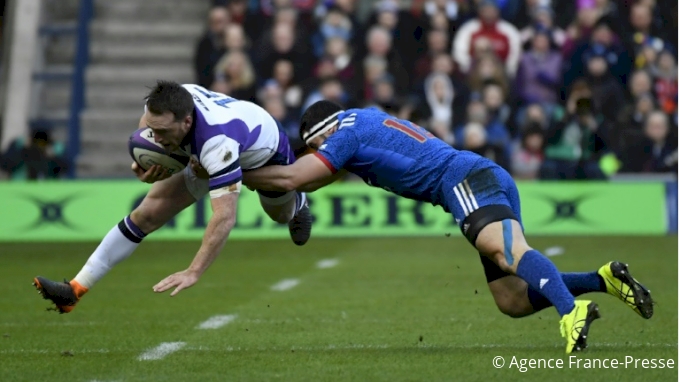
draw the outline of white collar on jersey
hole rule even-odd
[[[328,131],[339,123],[339,121],[336,117],[345,110],[341,110],[331,115],[320,122],[316,124],[306,132],[302,133],[302,138],[308,146],[311,140],[323,134]]]

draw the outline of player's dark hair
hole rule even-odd
[[[299,135],[304,142],[303,134],[314,126],[336,112],[343,110],[342,106],[334,102],[326,100],[321,100],[311,105],[304,113],[301,120]]]
[[[145,98],[147,110],[153,114],[160,115],[170,111],[174,116],[176,121],[180,120],[191,114],[194,108],[193,98],[189,91],[176,82],[172,81],[158,80],[156,84]]]

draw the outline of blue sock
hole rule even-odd
[[[596,271],[592,272],[584,273],[562,273],[561,276],[563,281],[573,296],[576,297],[586,293],[595,292],[606,292],[606,285]],[[536,312],[551,306],[553,305],[538,291],[529,286],[527,293],[529,301]]]
[[[564,316],[572,311],[575,305],[574,298],[563,281],[561,275],[553,263],[539,252],[535,250],[530,250],[525,253],[518,264],[516,274],[528,283],[530,287],[537,291],[555,306],[560,316]]]

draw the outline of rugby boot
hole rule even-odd
[[[312,225],[312,216],[307,201],[305,203],[296,214],[288,223],[290,235],[294,243],[299,246],[304,245],[309,239],[311,235]]]
[[[598,274],[602,277],[606,285],[608,293],[618,298],[631,308],[643,318],[648,319],[652,317],[653,313],[653,301],[650,291],[630,275],[627,264],[615,261],[604,265],[598,270]]]
[[[560,322],[560,329],[562,336],[567,340],[566,353],[570,354],[575,351],[581,351],[587,348],[587,337],[590,326],[594,320],[600,318],[598,305],[590,301],[577,300],[573,310],[569,313],[563,316]]]
[[[44,299],[50,300],[56,306],[52,308],[48,308],[48,310],[55,310],[62,314],[71,312],[80,299],[89,289],[84,287],[74,280],[70,282],[64,280],[64,282],[58,282],[49,280],[43,277],[37,276],[34,280],[33,284]]]

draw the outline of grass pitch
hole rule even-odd
[[[677,381],[678,297],[677,237],[534,238],[529,242],[538,249],[561,245],[566,253],[552,258],[562,272],[593,270],[612,259],[628,262],[633,275],[650,288],[657,303],[653,319],[644,321],[615,298],[601,293],[586,296],[599,303],[603,317],[594,323],[589,336],[589,349],[575,357],[582,360],[580,369],[569,365],[554,308],[520,320],[501,315],[493,303],[476,253],[462,238],[314,240],[301,249],[286,241],[232,242],[197,285],[170,299],[169,294],[154,294],[150,288],[167,275],[187,267],[199,243],[147,242],[88,293],[73,312],[62,316],[45,310],[49,303],[39,297],[30,284],[33,276],[73,278],[96,244],[0,244],[0,274],[4,295],[0,302],[0,381],[410,381],[504,381],[520,380],[553,381],[581,380],[598,381]],[[646,369],[641,367],[585,368],[585,361],[613,359],[624,362],[626,356],[644,359],[675,359],[674,369]],[[561,359],[563,368],[520,370],[508,367],[514,355],[517,359]],[[208,319],[222,315],[212,321],[225,325],[215,329],[196,329]],[[496,356],[504,357],[505,367],[496,369],[491,363]],[[317,266],[324,259],[338,260],[323,263],[324,269]]]

